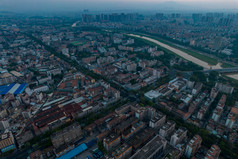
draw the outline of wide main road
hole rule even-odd
[[[127,35],[143,39],[154,43],[161,46],[162,47],[173,52],[174,53],[182,57],[187,60],[192,62],[204,68],[205,69],[221,69],[220,63],[219,63],[216,65],[211,65],[206,62],[203,61],[197,58],[190,55],[185,52],[178,49],[170,46],[166,44],[154,39],[149,37],[143,36],[133,34],[129,34]]]

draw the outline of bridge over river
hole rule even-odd
[[[202,72],[208,72],[215,71],[221,73],[238,73],[238,67],[231,67],[233,68],[228,68],[214,69],[206,69]]]

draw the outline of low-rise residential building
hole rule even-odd
[[[179,144],[186,138],[187,134],[187,129],[182,127],[181,127],[171,136],[170,143],[172,146],[177,147],[175,146]]]
[[[216,145],[212,145],[210,149],[208,150],[206,154],[205,159],[218,159],[221,151],[219,147]]]
[[[116,147],[120,144],[121,140],[121,136],[118,135],[114,133],[109,134],[103,141],[103,144],[106,150],[109,151],[114,150],[112,149]]]
[[[155,130],[149,127],[147,128],[146,128],[142,131],[141,131],[137,134],[135,136],[134,135],[132,139],[130,139],[130,144],[132,145],[135,150],[136,150],[147,141],[155,134]]]
[[[187,158],[191,158],[198,150],[201,146],[202,140],[202,139],[199,135],[195,135],[189,142],[186,147],[185,154],[185,155]]]
[[[11,131],[9,132],[8,132],[1,134],[0,145],[0,149],[2,153],[3,153],[16,148],[14,137]]]
[[[159,133],[161,136],[166,137],[174,131],[176,123],[173,121],[167,121],[166,124],[165,124],[160,128]]]
[[[45,92],[49,90],[49,87],[46,85],[41,85],[43,86],[39,86],[33,89],[33,92],[39,93],[40,92]]]
[[[225,105],[226,99],[227,98],[225,94],[223,94],[217,106],[213,112],[212,117],[213,120],[217,122],[220,118],[221,115],[223,111],[223,109]]]
[[[116,159],[126,159],[130,157],[132,152],[132,146],[129,145],[125,143],[123,144],[117,148],[112,152],[112,154],[115,158]]]
[[[229,112],[225,125],[229,128],[232,129],[237,119],[238,113],[238,103],[237,105],[238,102],[236,102],[236,106],[231,108],[230,114]]]
[[[149,123],[149,126],[153,128],[157,128],[162,126],[165,122],[166,118],[166,115],[162,114],[164,113],[158,112],[151,118],[151,119]]]
[[[165,139],[158,135],[155,136],[155,137],[139,150],[132,156],[131,155],[130,159],[150,159],[159,158],[162,154],[167,144],[167,141]]]
[[[77,141],[78,140],[82,138],[82,133],[81,126],[79,124],[75,123],[74,124],[67,127],[60,131],[55,133],[52,135],[51,136],[51,140],[54,147],[57,148],[62,145],[68,145],[66,144],[70,145]]]
[[[4,85],[12,83],[16,81],[16,77],[11,74],[7,72],[3,73],[1,73],[0,76],[0,85]]]
[[[231,94],[233,93],[234,89],[235,88],[229,85],[220,83],[216,83],[215,87],[218,88],[219,91],[224,93]]]
[[[140,121],[136,123],[131,126],[132,127],[126,130],[122,133],[122,139],[127,140],[130,138],[139,131],[144,128],[146,124],[143,122]]]

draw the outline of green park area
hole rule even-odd
[[[197,52],[193,51],[183,48],[180,47],[174,44],[164,40],[155,36],[141,34],[142,36],[146,36],[152,38],[161,42],[175,48],[180,50],[188,54],[201,60],[208,63],[208,64],[212,65],[216,65],[218,62],[217,60],[211,57],[201,54]]]
[[[148,37],[151,38],[152,38],[161,42],[175,48],[180,50],[196,58],[208,63],[208,64],[212,65],[216,65],[218,64],[218,60],[212,57],[210,57],[204,54],[199,53],[196,51],[191,50],[184,48],[180,47],[177,45],[173,43],[166,40],[160,38],[156,36],[152,35],[137,33],[135,33],[135,34]],[[221,66],[224,68],[235,67],[232,65],[224,62],[223,61]],[[159,49],[160,47],[163,50],[160,45]],[[172,53],[171,51],[168,52]]]
[[[223,67],[221,68],[226,68],[235,67],[233,65],[223,62],[221,66]]]
[[[82,44],[82,42],[77,41],[70,43],[75,46],[83,45]]]

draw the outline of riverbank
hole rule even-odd
[[[149,37],[143,36],[132,34],[126,34],[132,37],[140,38],[151,42],[156,44],[176,54],[181,57],[198,65],[204,68],[205,69],[222,69],[222,63],[217,63],[216,65],[212,65],[207,62],[204,61],[189,54],[184,51],[181,50],[177,48],[171,46],[167,44],[161,42],[155,39]],[[238,74],[233,74],[235,75],[227,75],[227,76],[236,80],[238,80]]]
[[[166,40],[162,38],[158,35],[157,34],[153,35],[150,33],[140,33],[134,32],[131,34],[138,35],[148,37],[159,41],[170,46],[178,49],[185,52],[186,53],[199,59],[205,62],[206,62],[211,65],[216,65],[219,61],[221,64],[222,68],[237,67],[238,67],[238,65],[234,63],[223,61],[223,59],[220,59],[220,58],[207,53],[196,50],[193,49],[183,45],[184,44],[178,44],[175,42],[171,42],[167,37]]]
[[[199,59],[193,56],[192,56],[185,52],[171,46],[167,44],[163,43],[159,41],[148,37],[132,34],[127,34],[130,36],[140,38],[146,40],[147,40],[156,44],[171,51],[179,56],[200,66],[201,66],[206,69],[220,69],[222,68],[219,63],[216,65],[210,65],[210,64]]]

